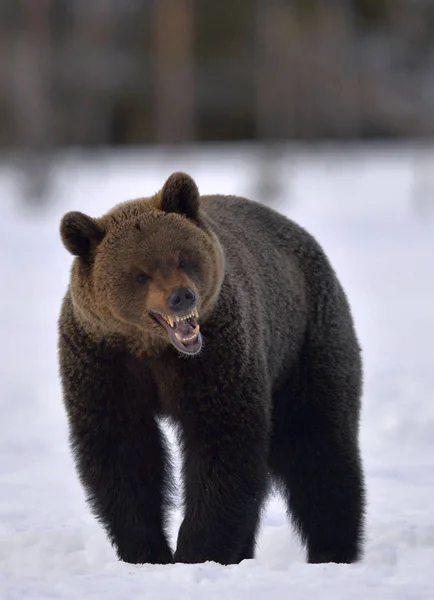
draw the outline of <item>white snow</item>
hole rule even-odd
[[[119,201],[155,192],[172,170],[187,170],[195,177],[202,192],[238,193],[253,197],[258,161],[247,146],[195,148],[179,153],[150,150],[92,155],[77,152],[61,155],[52,172],[52,199],[43,213],[25,209],[19,198],[19,188],[10,166],[0,164],[0,596],[5,600],[28,598],[184,599],[201,598],[297,600],[364,599],[389,600],[434,598],[434,211],[434,181],[428,175],[418,186],[417,165],[430,163],[416,148],[393,148],[294,150],[281,156],[276,169],[284,190],[277,208],[297,220],[315,234],[328,253],[348,293],[364,351],[366,375],[361,439],[368,489],[367,541],[365,559],[358,565],[307,565],[300,544],[288,524],[281,499],[273,497],[264,516],[256,560],[229,567],[208,563],[202,565],[132,566],[118,562],[102,531],[88,511],[72,465],[57,372],[56,325],[60,302],[67,284],[70,258],[59,242],[58,222],[65,211],[76,208],[97,216]],[[181,517],[178,509],[172,522],[172,543]],[[424,211],[419,211],[421,188]]]

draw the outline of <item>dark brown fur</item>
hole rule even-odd
[[[294,223],[262,205],[234,197],[212,196],[199,198],[195,183],[185,174],[173,174],[155,197],[125,202],[97,220],[75,212],[65,215],[60,229],[65,246],[76,255],[59,322],[61,375],[76,465],[93,510],[106,529],[121,559],[132,562],[171,562],[173,558],[164,529],[171,484],[169,452],[155,417],[168,415],[179,427],[184,466],[185,510],[174,559],[181,562],[218,561],[227,565],[253,556],[260,513],[271,479],[279,484],[287,500],[289,512],[307,546],[309,562],[352,562],[360,556],[363,527],[364,489],[358,442],[361,384],[360,354],[346,297],[324,253],[312,237]],[[198,357],[185,359],[170,345],[166,331],[150,315],[149,310],[167,311],[167,297],[173,287],[189,286],[197,296],[204,347]],[[136,277],[145,272],[150,279],[139,284]]]

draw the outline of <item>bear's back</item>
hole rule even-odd
[[[255,315],[262,315],[260,321],[265,325],[259,338],[263,339],[272,363],[279,363],[277,347],[283,348],[290,342],[289,354],[293,354],[303,336],[309,314],[316,315],[321,313],[317,308],[327,304],[336,305],[347,311],[345,294],[325,253],[316,239],[303,228],[291,220],[262,204],[235,196],[202,196],[202,209],[211,220],[211,225],[222,245],[226,261],[225,271],[231,286]]]
[[[312,235],[296,223],[272,209],[260,203],[236,196],[211,195],[201,197],[201,208],[211,220],[211,226],[218,237],[229,262],[248,261],[251,267],[252,260],[256,265],[256,269],[277,267],[276,277],[281,270],[285,272],[290,271],[294,276],[294,271],[309,278],[309,273],[312,263],[321,263],[321,270],[329,271],[329,264],[321,247]],[[255,269],[249,269],[251,275]]]
[[[261,255],[272,248],[287,257],[293,255],[302,259],[305,255],[307,259],[313,253],[322,252],[320,247],[312,236],[296,223],[272,209],[260,203],[236,196],[210,195],[201,197],[201,208],[212,221],[213,229],[223,243],[226,238],[234,238],[245,244],[254,255]]]
[[[305,331],[307,310],[306,285],[309,274],[308,260],[316,241],[298,225],[275,211],[259,203],[235,196],[216,196],[201,196],[201,209],[210,218],[212,228],[222,245],[225,258],[225,281],[231,290],[227,292],[230,297],[225,306],[236,313],[238,305],[242,310],[244,322],[248,323],[246,330],[254,332],[252,347],[262,346],[268,358],[271,371],[278,372],[288,353],[295,355]],[[227,291],[223,285],[223,295]]]
[[[241,239],[248,240],[256,237],[257,242],[264,238],[268,238],[272,234],[288,232],[296,225],[275,211],[262,204],[237,196],[211,195],[201,197],[201,208],[213,221],[218,226],[217,235],[227,232]]]

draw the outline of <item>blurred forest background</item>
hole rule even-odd
[[[152,143],[167,144],[202,141],[265,140],[341,140],[418,137],[434,135],[434,0],[0,0],[0,148],[51,149],[62,146],[87,146]]]

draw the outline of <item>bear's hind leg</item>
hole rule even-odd
[[[273,475],[283,492],[293,521],[307,547],[308,561],[312,563],[328,562],[347,563],[354,562],[361,557],[363,531],[364,491],[363,476],[358,444],[358,431],[361,379],[359,357],[352,343],[341,351],[331,343],[322,347],[307,348],[300,360],[300,371],[275,395],[273,426],[269,463]]]

